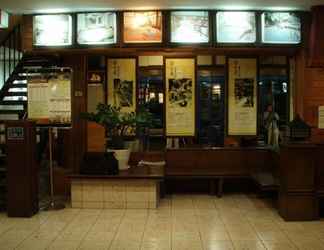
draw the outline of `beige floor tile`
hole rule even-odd
[[[33,231],[29,230],[19,230],[11,229],[3,233],[0,237],[0,241],[8,241],[8,242],[16,240],[19,244],[21,242],[33,233]]]
[[[261,240],[266,241],[271,241],[284,242],[289,241],[289,239],[287,235],[284,232],[280,231],[258,231],[257,233]]]
[[[41,250],[45,249],[52,243],[52,239],[42,239],[32,238],[28,238],[20,244],[19,245],[17,249],[20,250]]]
[[[231,239],[234,240],[258,240],[258,236],[257,236],[256,232],[248,230],[230,230],[229,233]]]
[[[264,244],[268,250],[290,250],[297,249],[297,247],[290,242],[288,241],[283,242],[273,241],[263,241]]]
[[[209,242],[204,242],[204,250],[233,250],[234,248],[233,243],[230,241],[207,241]]]
[[[134,241],[114,240],[110,246],[109,250],[140,250],[141,243],[139,242],[141,241]]]
[[[113,239],[114,238],[116,233],[114,232],[110,232],[92,231],[92,230],[86,234],[83,239],[86,241],[96,241],[100,242],[103,241],[108,242],[110,243]]]
[[[245,240],[246,241],[242,240],[244,241],[233,241],[234,247],[235,250],[266,250],[265,246],[263,245],[261,241]]]
[[[230,239],[229,233],[227,231],[223,230],[222,231],[216,230],[202,230],[200,231],[201,239],[204,241],[202,242],[209,241],[217,240],[224,241],[229,241]]]
[[[203,250],[203,246],[201,241],[199,240],[192,240],[189,239],[185,240],[172,240],[172,250]]]
[[[299,239],[301,240],[293,241],[293,243],[299,248],[297,249],[304,250],[324,250],[324,242],[319,240],[305,240]]]
[[[86,240],[82,242],[78,248],[80,250],[107,250],[109,248],[110,242],[100,241],[94,240],[96,241],[90,240]]]
[[[50,250],[74,250],[79,248],[77,247],[81,244],[81,240],[77,241],[68,241],[56,240],[50,244],[48,248]]]
[[[147,240],[149,241],[143,240],[142,244],[141,245],[141,250],[171,250],[171,241],[159,240]]]

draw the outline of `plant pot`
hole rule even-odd
[[[140,143],[138,139],[134,139],[136,140],[126,141],[124,142],[125,148],[131,149],[129,150],[132,152],[138,152],[140,148]]]
[[[118,161],[118,166],[119,170],[127,170],[129,167],[128,163],[130,155],[130,150],[128,149],[108,149],[108,152],[114,152],[115,157]]]

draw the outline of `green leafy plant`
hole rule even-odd
[[[107,139],[109,139],[110,144],[106,146],[115,149],[125,149],[125,140],[130,137],[136,135],[140,137],[145,135],[145,131],[149,128],[153,126],[153,118],[151,113],[147,111],[144,107],[140,107],[137,112],[122,112],[120,107],[113,106],[109,104],[105,104],[99,103],[96,108],[96,112],[90,112],[81,113],[81,118],[90,121],[95,122],[101,125],[105,128],[105,135]]]

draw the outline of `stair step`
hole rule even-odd
[[[27,92],[27,88],[26,87],[20,88],[16,87],[12,87],[10,88],[9,88],[8,92],[13,93],[17,93],[22,92],[20,93]]]
[[[27,84],[27,80],[25,79],[21,80],[14,80],[13,83],[15,85],[21,85],[19,84],[23,85],[26,85]]]
[[[24,105],[0,105],[0,111],[2,110],[6,110],[10,111],[8,110],[16,111],[20,111],[24,110]]]
[[[8,109],[10,110],[4,109],[0,109],[0,114],[18,114],[19,115],[23,113],[25,111],[23,110],[14,110]]]
[[[18,96],[5,96],[3,99],[3,101],[27,101],[27,96],[20,96],[16,95]]]
[[[13,88],[27,88],[27,84],[21,83],[12,84],[14,83],[10,84],[10,86],[8,87]]]
[[[5,93],[5,97],[12,96],[26,96],[27,98],[27,91],[25,92],[9,92]]]
[[[0,120],[19,120],[19,114],[0,114]]]
[[[26,105],[27,103],[28,102],[23,100],[19,101],[12,101],[14,100],[8,101],[8,100],[6,101],[0,101],[0,105]]]

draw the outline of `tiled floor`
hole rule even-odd
[[[294,249],[317,250],[324,249],[324,221],[304,222],[294,222],[286,223],[279,216],[269,201],[259,199],[242,194],[226,195],[221,199],[205,195],[175,195],[162,200],[159,208],[155,210],[145,210],[137,209],[129,210],[119,209],[111,210],[65,209],[60,211],[42,212],[30,219],[7,218],[5,214],[0,214],[0,249],[88,249],[133,250],[137,249],[146,250],[208,250],[231,249],[280,249],[285,250]]]

